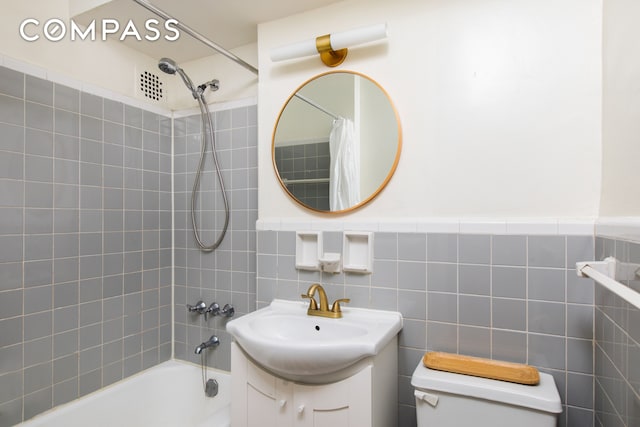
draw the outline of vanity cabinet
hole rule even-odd
[[[397,423],[397,339],[394,339],[384,350],[374,357],[366,359],[360,364],[361,369],[346,378],[325,384],[305,384],[287,380],[272,374],[253,362],[236,343],[232,343],[232,426],[238,427],[387,427]]]

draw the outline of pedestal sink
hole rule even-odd
[[[342,318],[334,319],[311,316],[307,315],[308,303],[282,300],[274,300],[269,306],[233,320],[227,324],[227,330],[245,353],[259,365],[286,379],[311,383],[323,382],[345,378],[357,370],[358,362],[377,354],[402,330],[402,315],[397,312],[347,307],[342,308]]]

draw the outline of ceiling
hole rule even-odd
[[[210,0],[146,0],[176,19],[182,24],[187,26],[228,50],[241,46],[257,42],[257,23],[270,21],[335,3],[341,0],[236,0],[232,1]],[[169,55],[178,62],[185,62],[214,54],[213,50],[183,32],[179,39],[171,43],[161,38],[157,41],[137,40],[133,37],[127,37],[124,43],[130,47],[152,57],[157,58]],[[86,25],[93,20],[101,20],[107,18],[116,19],[123,29],[129,19],[133,20],[141,35],[148,34],[143,23],[150,18],[162,20],[132,0],[111,0],[102,5],[73,16],[75,22]]]

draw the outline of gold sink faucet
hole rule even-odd
[[[317,283],[310,286],[306,294],[302,294],[301,297],[310,299],[310,303],[307,312],[308,315],[332,318],[338,318],[342,317],[342,313],[340,305],[341,302],[345,303],[349,303],[350,299],[346,298],[342,299],[337,299],[332,305],[331,309],[329,309],[327,297],[326,293],[320,284]],[[314,297],[317,290],[319,297],[319,307]]]

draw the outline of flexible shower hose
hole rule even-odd
[[[229,206],[223,179],[219,165],[216,152],[214,130],[209,109],[202,93],[197,99],[201,114],[203,128],[201,132],[201,154],[192,190],[191,199],[191,216],[192,224],[195,240],[203,252],[211,252],[220,246],[225,236],[228,227],[229,219]],[[217,176],[219,182],[225,209],[225,218],[223,227],[217,239],[210,245],[203,242],[199,234],[196,216],[196,208],[201,175],[204,167],[207,141],[207,129],[209,133],[211,142],[211,150]]]

